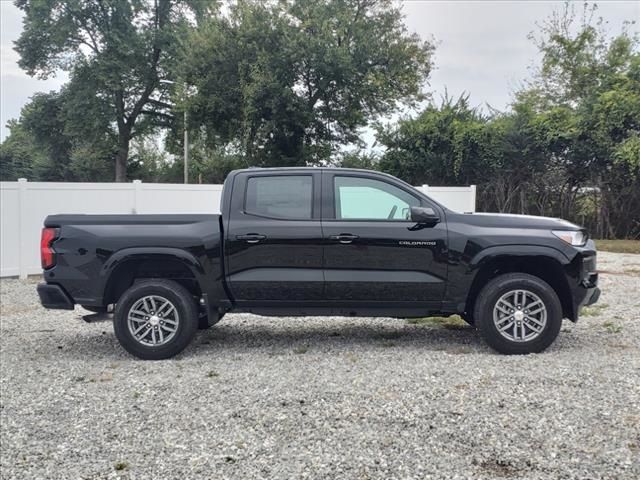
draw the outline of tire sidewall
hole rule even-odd
[[[198,320],[196,305],[192,297],[186,289],[175,282],[162,280],[163,281],[145,281],[134,285],[122,295],[115,308],[114,321],[114,332],[122,346],[130,353],[141,359],[150,360],[156,360],[170,358],[183,350],[191,341],[197,329]],[[131,307],[141,298],[150,295],[155,295],[164,297],[174,305],[177,311],[179,319],[177,331],[173,338],[165,344],[156,347],[143,345],[134,338],[128,327],[128,313]]]
[[[538,353],[544,350],[553,343],[560,331],[562,323],[562,308],[556,293],[546,282],[533,276],[525,274],[507,274],[492,280],[480,294],[474,314],[477,325],[482,335],[490,346],[501,353],[510,354],[519,354]],[[526,342],[513,342],[504,337],[498,330],[493,321],[493,309],[499,298],[506,293],[516,289],[528,290],[540,297],[547,310],[547,322],[543,331],[538,337]]]

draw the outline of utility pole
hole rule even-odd
[[[183,174],[184,178],[184,184],[188,184],[188,158],[189,152],[188,129],[188,111],[186,106],[187,92],[187,87],[185,83],[184,90],[184,96],[185,104],[183,118],[184,144],[184,154],[184,170]],[[169,80],[161,79],[160,83],[175,85],[176,82]]]

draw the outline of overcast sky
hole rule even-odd
[[[535,29],[535,23],[544,19],[555,9],[562,9],[562,2],[555,1],[443,1],[410,0],[403,2],[408,28],[426,39],[434,38],[437,43],[434,71],[431,76],[429,88],[437,99],[444,94],[446,87],[450,95],[456,96],[463,92],[469,93],[473,105],[488,105],[501,110],[508,108],[512,92],[518,87],[520,81],[528,77],[527,68],[538,59],[536,49],[527,38],[528,33]],[[0,141],[7,135],[6,124],[9,119],[18,117],[21,108],[36,91],[58,90],[67,78],[64,74],[47,80],[37,80],[26,75],[17,65],[18,55],[12,48],[22,29],[21,12],[8,0],[0,0],[1,37],[0,118],[2,127]],[[628,1],[603,1],[599,3],[599,14],[608,20],[611,33],[618,32],[624,21],[640,20],[640,0]],[[576,8],[581,8],[582,2],[576,2]]]

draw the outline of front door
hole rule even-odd
[[[298,170],[275,173],[256,169],[255,174],[238,176],[234,181],[225,246],[227,277],[232,294],[239,306],[277,306],[322,300],[323,290],[322,251],[322,239],[319,207],[320,185],[320,171]]]
[[[432,205],[410,187],[393,178],[373,173],[324,171],[323,176],[323,217],[325,288],[326,300],[353,303],[375,308],[395,304],[439,308],[443,297],[447,273],[446,250],[446,224],[443,211],[436,204]],[[430,206],[441,215],[441,221],[434,226],[423,228],[410,221],[410,206]]]

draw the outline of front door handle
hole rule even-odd
[[[353,242],[353,240],[355,240],[359,238],[359,236],[345,233],[341,233],[343,234],[335,235],[331,235],[329,239],[340,242],[342,244],[349,244]]]
[[[247,243],[251,244],[255,244],[265,239],[266,239],[266,235],[258,234],[254,233],[250,233],[250,234],[241,235],[237,235],[236,238],[238,240],[243,240]]]

